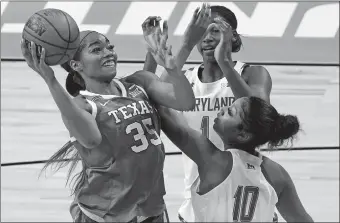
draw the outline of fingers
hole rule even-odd
[[[232,28],[225,20],[220,17],[216,17],[214,20],[214,22],[220,26],[222,26],[220,27],[224,30],[231,30]]]
[[[197,7],[194,12],[192,18],[190,22],[190,24],[194,24],[195,23],[197,19],[199,14],[199,9],[201,8]]]
[[[38,69],[39,65],[39,60],[38,58],[36,48],[37,50],[36,45],[34,42],[31,42],[31,53],[33,61],[33,66],[34,64],[35,69]]]
[[[166,43],[168,39],[168,25],[166,19],[163,24],[163,31],[162,36],[160,40],[160,45],[161,49],[165,49],[166,47]]]
[[[214,29],[219,29],[218,24],[214,23],[212,23],[207,27],[206,32],[206,33],[210,32]]]
[[[44,48],[42,48],[41,51],[40,61],[39,66],[40,64],[40,69],[47,66],[47,63],[46,65],[45,60],[46,52]]]
[[[167,54],[172,56],[172,45],[169,45],[167,49]]]
[[[157,16],[149,16],[142,24],[142,28],[144,33],[148,33],[152,31],[153,29],[154,28],[159,26],[159,23],[161,19],[161,17]]]
[[[211,9],[209,4],[205,3],[203,3],[202,7],[199,13],[198,20],[197,18],[196,25],[198,25],[204,27],[205,27],[210,23],[211,13]]]
[[[21,42],[21,50],[24,57],[26,61],[30,67],[33,65],[33,61],[29,48],[28,50],[28,45],[26,41],[27,40],[22,39]]]

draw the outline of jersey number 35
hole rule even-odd
[[[133,136],[135,141],[140,141],[140,145],[136,146],[132,146],[131,148],[134,152],[138,153],[147,149],[149,145],[149,143],[156,146],[161,144],[162,142],[157,132],[152,127],[152,122],[151,118],[147,118],[142,120],[142,124],[138,122],[136,122],[129,124],[126,128],[126,134],[129,134],[134,130],[138,131],[136,132],[138,133]],[[146,137],[144,129],[143,129],[142,125],[144,126],[147,132],[150,136],[153,136],[153,138],[149,139]]]

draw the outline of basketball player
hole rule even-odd
[[[165,208],[163,197],[165,193],[163,174],[163,168],[165,152],[159,136],[160,128],[159,117],[153,105],[161,105],[180,110],[191,109],[194,102],[193,92],[186,78],[179,73],[170,50],[166,47],[167,31],[167,26],[163,26],[163,31],[152,36],[157,44],[151,53],[158,64],[163,66],[169,72],[171,77],[168,82],[160,81],[154,74],[144,71],[139,71],[125,79],[121,80],[115,79],[116,73],[117,57],[113,46],[105,36],[94,31],[87,31],[81,32],[81,40],[79,48],[73,59],[63,66],[69,73],[66,82],[66,89],[74,98],[70,98],[56,79],[53,70],[45,64],[45,50],[43,49],[40,61],[37,57],[35,44],[31,42],[31,52],[29,52],[27,45],[22,41],[22,51],[28,65],[44,79],[62,115],[63,120],[72,137],[72,143],[66,145],[54,155],[46,165],[45,168],[54,161],[64,158],[76,148],[76,154],[72,157],[81,159],[83,168],[76,182],[74,191],[75,199],[71,207],[71,214],[75,222],[136,222],[137,220],[145,222],[164,222],[163,215]],[[77,161],[73,161],[70,172],[74,169]]]
[[[279,114],[275,108],[268,102],[257,97],[243,97],[238,99],[230,106],[223,107],[214,120],[213,128],[224,143],[224,151],[219,150],[203,133],[190,127],[182,115],[170,109],[159,108],[162,124],[162,129],[172,142],[192,160],[197,164],[199,175],[194,181],[190,189],[193,212],[195,222],[271,222],[273,219],[275,206],[287,222],[309,222],[313,221],[304,208],[299,198],[293,182],[286,170],[276,162],[260,154],[256,149],[260,146],[268,143],[271,148],[282,145],[288,140],[292,140],[299,130],[300,126],[296,116]]]
[[[196,9],[184,35],[183,42],[181,47],[176,56],[176,64],[181,70],[195,45],[202,56],[203,63],[184,71],[182,71],[191,84],[196,100],[195,107],[192,111],[183,112],[184,118],[193,129],[200,131],[215,144],[217,148],[223,149],[223,143],[219,136],[213,130],[213,120],[221,108],[225,106],[230,106],[236,98],[248,96],[255,96],[269,102],[272,83],[270,75],[264,67],[260,66],[250,66],[239,61],[234,61],[231,54],[240,51],[242,43],[240,36],[237,32],[238,23],[236,17],[232,11],[223,6],[211,6],[208,4],[203,4],[200,10]],[[179,210],[179,219],[184,222],[193,222],[193,213],[190,188],[198,175],[197,165],[187,156],[183,153],[182,157],[184,168],[185,177],[184,182],[185,187],[184,194],[185,199]],[[165,79],[168,73],[164,72],[161,77]]]

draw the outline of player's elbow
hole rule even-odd
[[[92,135],[90,136],[92,137],[87,137],[82,139],[81,141],[79,140],[83,146],[89,149],[93,149],[97,147],[101,144],[102,140],[102,138],[101,134],[94,134]]]
[[[178,105],[178,109],[175,110],[186,111],[190,111],[194,109],[195,105],[195,97],[193,94],[185,98],[185,100],[181,99],[177,100],[179,102]]]

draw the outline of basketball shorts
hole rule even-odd
[[[165,223],[169,223],[169,219],[168,214],[166,209],[162,214],[158,216],[148,217],[136,217],[127,223],[160,223],[158,222]],[[73,222],[92,223],[98,223],[86,215],[80,210],[77,215]]]

